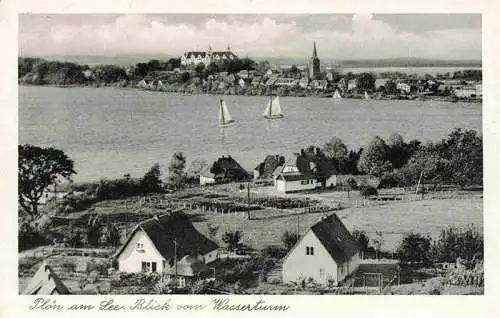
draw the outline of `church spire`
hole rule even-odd
[[[314,40],[313,49],[313,54],[312,58],[317,58],[317,53],[316,44]]]

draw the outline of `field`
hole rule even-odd
[[[370,238],[375,238],[375,232],[380,231],[383,235],[383,250],[393,251],[397,248],[404,233],[412,231],[428,234],[435,239],[442,229],[449,225],[460,226],[465,226],[473,224],[482,230],[483,225],[482,198],[427,200],[407,202],[393,202],[370,207],[346,209],[337,212],[349,230],[357,229],[366,231]],[[295,233],[299,223],[299,233],[304,234],[311,225],[320,220],[326,213],[304,213],[303,208],[278,212],[274,210],[263,210],[251,212],[252,220],[247,219],[246,214],[242,213],[235,215],[221,215],[206,213],[201,214],[196,211],[189,211],[194,225],[199,231],[208,236],[208,224],[219,227],[219,232],[214,239],[217,240],[224,231],[240,230],[244,232],[242,243],[256,249],[261,249],[268,245],[280,245],[282,232],[289,230]]]

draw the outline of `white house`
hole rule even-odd
[[[200,62],[207,66],[212,62],[216,63],[225,60],[232,60],[238,57],[231,51],[229,45],[226,51],[213,51],[210,46],[207,51],[194,51],[186,52],[180,57],[181,65],[187,66],[188,65],[198,65]]]
[[[118,261],[118,270],[122,272],[134,273],[135,272],[148,272],[171,273],[178,263],[187,256],[190,261],[185,263],[194,264],[197,268],[201,267],[191,259],[197,259],[198,263],[207,264],[215,261],[218,257],[218,245],[197,231],[190,222],[186,214],[181,211],[176,211],[163,215],[154,217],[138,224],[134,229],[121,249],[117,252],[116,257]]]
[[[331,285],[336,286],[356,271],[359,266],[360,260],[360,248],[356,241],[335,213],[322,219],[310,228],[307,232],[295,245],[284,258],[282,270],[283,282],[292,282],[299,283],[304,280],[311,278],[321,285]]]
[[[273,173],[274,179],[274,185],[277,191],[285,193],[308,190],[325,187],[332,187],[337,185],[337,178],[336,173],[329,172],[324,166],[319,168],[324,168],[322,169],[318,169],[317,165],[312,161],[302,161],[302,168],[298,168],[297,163],[300,158],[299,156],[298,160],[288,160],[283,166],[279,166]],[[306,155],[302,149],[301,156],[303,157]],[[305,163],[307,167],[303,167]]]
[[[398,82],[396,88],[402,92],[406,92],[404,93],[409,94],[411,90],[411,88],[409,84],[402,82]]]

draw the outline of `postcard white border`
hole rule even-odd
[[[439,1],[433,0],[407,1],[375,1],[371,0],[345,1],[260,0],[236,1],[208,0],[158,1],[143,0],[133,1],[100,0],[72,1],[51,0],[39,1],[15,0],[2,0],[0,4],[0,129],[2,145],[0,149],[0,192],[1,212],[0,233],[2,240],[0,258],[0,317],[67,317],[69,312],[43,312],[26,310],[34,297],[17,295],[17,211],[16,181],[17,149],[17,13],[226,13],[352,13],[356,12],[383,13],[481,13],[483,17],[483,81],[484,85],[483,122],[485,174],[484,180],[485,280],[485,295],[481,296],[258,296],[229,296],[233,302],[250,302],[263,298],[267,303],[289,304],[293,307],[285,313],[258,312],[248,313],[220,312],[200,312],[204,316],[228,316],[240,315],[279,316],[378,317],[473,317],[500,316],[498,296],[499,277],[497,273],[499,266],[498,226],[499,222],[499,195],[498,181],[500,177],[497,166],[499,162],[499,103],[498,74],[500,70],[498,58],[500,51],[498,38],[500,6],[494,1]],[[214,296],[174,296],[166,295],[155,298],[171,298],[184,303],[198,303],[205,302]],[[59,296],[65,303],[78,300],[96,302],[110,296]],[[147,317],[156,316],[192,317],[193,313],[184,313],[177,311],[143,313]],[[108,313],[76,312],[70,316],[84,317],[90,314],[96,317],[104,316]],[[137,312],[120,312],[117,316],[123,317],[143,315]],[[137,298],[133,296],[113,296],[121,301]]]

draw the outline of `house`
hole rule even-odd
[[[198,63],[203,63],[204,65],[208,65],[213,62],[218,63],[222,62],[226,60],[230,61],[238,58],[233,52],[231,52],[229,45],[226,51],[213,51],[210,46],[207,51],[192,51],[186,52],[180,57],[181,65],[187,66],[189,65],[194,66],[200,64]]]
[[[274,183],[276,190],[282,192],[286,193],[299,191],[312,190],[321,186],[321,185],[315,177],[314,175],[301,173],[298,169],[297,166],[289,162],[282,167],[278,167],[276,172],[274,173],[275,177]]]
[[[255,87],[255,86],[259,86],[259,85],[261,82],[262,76],[256,76],[252,79],[251,84],[251,85]]]
[[[314,80],[310,82],[310,87],[314,89],[324,90],[326,89],[328,85],[328,81],[326,80]]]
[[[271,178],[273,177],[273,173],[278,167],[283,165],[285,163],[285,159],[283,156],[275,155],[269,155],[254,169],[253,174],[254,179],[264,179]]]
[[[298,84],[298,80],[297,80],[293,78],[278,78],[274,83],[275,86],[284,87],[294,87]]]
[[[132,273],[140,272],[147,273],[155,272],[181,276],[187,276],[181,282],[194,276],[204,276],[208,264],[218,259],[218,245],[197,231],[189,220],[187,215],[180,210],[169,213],[154,217],[140,223],[135,227],[125,243],[115,256],[118,262],[118,271]],[[185,283],[179,282],[180,288]]]
[[[386,78],[382,78],[378,79],[378,77],[375,81],[375,89],[377,90],[384,89],[387,84],[390,80],[391,79]]]
[[[398,82],[396,86],[396,87],[398,90],[407,94],[409,94],[411,90],[411,86],[407,83],[402,82]]]
[[[309,85],[309,78],[307,77],[302,77],[299,81],[298,86],[299,84],[299,87],[303,88],[307,88]]]
[[[215,184],[233,182],[244,182],[250,180],[250,176],[248,172],[234,159],[230,156],[223,156],[219,158],[213,164],[206,167],[200,172],[200,185],[211,184]]]
[[[300,154],[298,154],[296,159],[287,161],[284,165],[277,168],[274,173],[274,182],[276,190],[285,193],[308,190],[325,187],[332,187],[336,185],[337,181],[335,168],[331,161],[326,158],[320,151],[319,148],[312,148],[306,150],[302,149]]]
[[[277,76],[281,74],[281,69],[279,68],[271,68],[267,70],[266,73],[267,76]]]
[[[455,89],[454,92],[455,96],[459,97],[460,98],[482,97],[482,91],[480,86],[480,90],[478,91],[476,86],[468,85],[470,86],[464,86],[460,88]]]
[[[303,280],[311,278],[316,282],[322,285],[330,285],[337,286],[356,271],[359,266],[360,260],[360,248],[356,241],[336,214],[331,215],[323,218],[317,223],[310,227],[306,234],[300,239],[284,258],[282,270],[283,282],[292,282],[299,283]]]
[[[278,79],[275,77],[271,77],[266,81],[265,85],[268,86],[274,85],[275,83]]]
[[[22,294],[27,295],[58,295],[71,294],[71,293],[51,267],[52,266],[47,265],[44,260],[36,273],[22,293]]]
[[[239,78],[246,79],[249,77],[249,73],[248,70],[242,70],[238,72],[237,75]]]
[[[356,89],[357,87],[357,81],[356,79],[352,79],[347,82],[347,90],[352,91]]]

